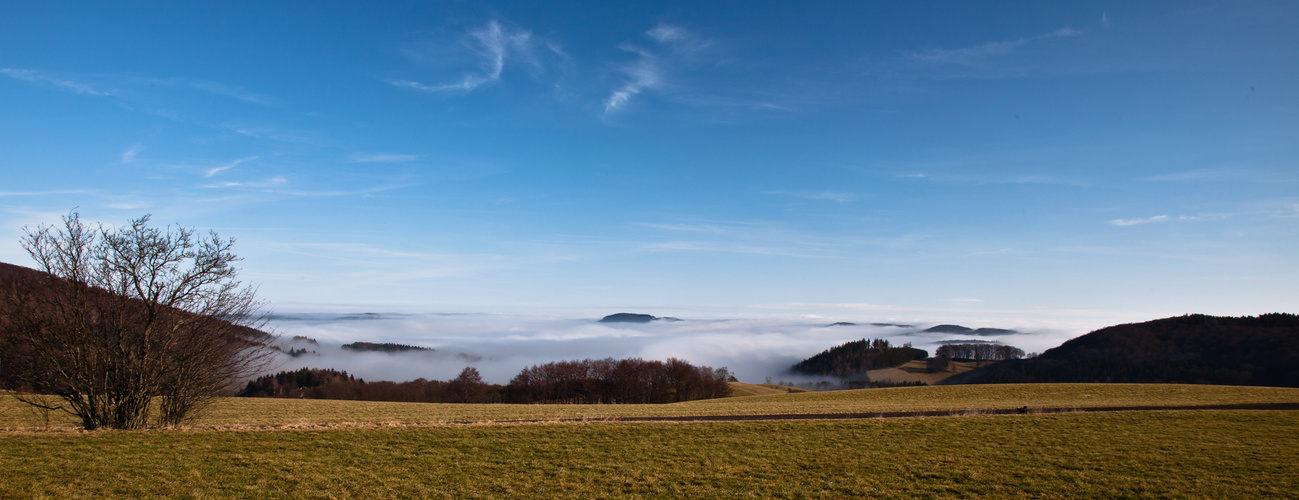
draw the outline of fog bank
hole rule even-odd
[[[567,318],[541,315],[364,313],[360,314],[306,313],[275,315],[268,326],[287,343],[296,335],[315,339],[320,345],[292,344],[316,352],[296,357],[281,355],[270,371],[291,370],[303,367],[340,369],[367,380],[451,379],[467,366],[477,367],[487,382],[504,384],[526,366],[555,361],[607,357],[619,358],[636,357],[659,360],[676,357],[697,365],[728,368],[743,382],[762,383],[766,378],[792,380],[798,378],[786,372],[792,364],[843,342],[880,337],[899,345],[908,342],[931,353],[941,341],[953,341],[952,333],[922,332],[934,323],[872,324],[868,320],[850,325],[805,319],[689,319],[643,323],[599,323],[597,318]],[[1084,332],[1037,330],[1016,326],[1020,333],[979,337],[982,341],[999,341],[1022,348],[1027,352],[1042,351]],[[394,353],[342,351],[340,345],[354,342],[396,343],[432,348],[433,351]],[[969,324],[964,327],[995,327],[1000,325]]]

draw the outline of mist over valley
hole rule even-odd
[[[568,317],[513,314],[383,313],[277,313],[267,326],[279,336],[283,347],[312,351],[298,356],[280,355],[269,371],[292,370],[305,367],[338,369],[368,380],[453,379],[466,365],[478,369],[487,383],[504,383],[525,367],[556,361],[607,358],[682,359],[697,365],[728,368],[741,382],[761,383],[767,380],[820,380],[790,373],[790,367],[805,358],[844,342],[872,338],[886,339],[897,345],[909,344],[932,353],[940,344],[953,342],[953,328],[933,328],[936,324],[923,322],[840,321],[812,318],[695,319],[670,317],[654,321],[609,322],[597,317]],[[1016,325],[1016,329],[958,327],[983,342],[1005,342],[1030,352],[1039,352],[1087,332]],[[401,344],[433,349],[429,351],[390,352],[345,350],[341,346],[358,342]],[[311,346],[293,337],[306,337],[319,343]]]

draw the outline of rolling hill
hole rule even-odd
[[[1034,358],[1001,362],[985,368],[970,377],[971,383],[1058,383],[1062,382],[1179,383],[1299,387],[1299,315],[1275,313],[1251,317],[1219,317],[1203,315],[1190,315],[1104,328],[1071,340]]]

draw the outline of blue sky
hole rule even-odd
[[[276,310],[380,310],[600,315],[624,310],[695,317],[811,316],[849,320],[947,320],[1001,326],[1056,323],[1085,328],[1187,313],[1244,314],[1297,310],[1299,285],[1299,5],[1292,2],[752,2],[660,3],[285,2],[139,3],[6,2],[0,6],[0,261],[31,265],[18,243],[24,227],[53,222],[76,207],[86,219],[116,224],[141,215],[236,237],[244,273]]]

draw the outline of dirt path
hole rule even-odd
[[[717,415],[709,416],[662,416],[616,417],[593,419],[546,419],[495,421],[489,422],[495,424],[554,422],[710,422],[791,420],[827,420],[920,417],[1020,414],[1078,413],[1127,411],[1210,410],[1299,410],[1299,403],[1275,403],[1271,404],[1243,404],[1187,406],[1118,406],[1051,408],[1034,408],[1030,407],[991,409],[912,411],[844,413],[798,414]],[[446,422],[450,424],[468,424],[484,422]]]

